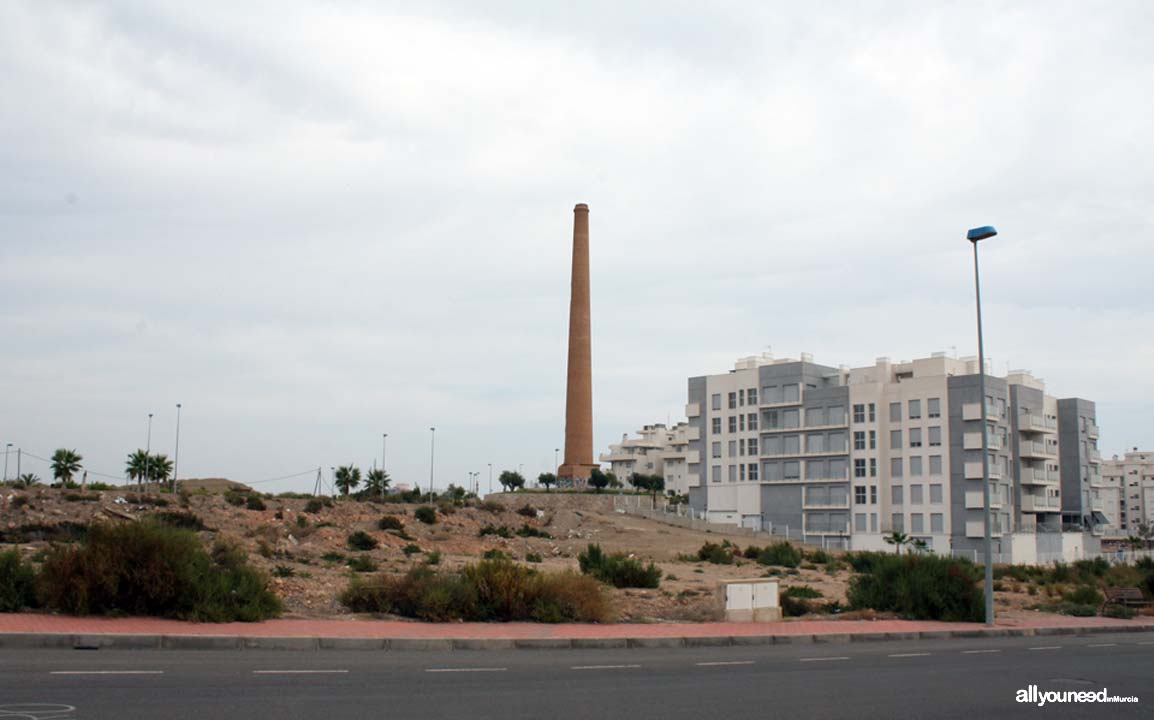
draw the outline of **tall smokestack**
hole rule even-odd
[[[599,466],[593,463],[591,357],[589,241],[588,206],[582,202],[574,207],[573,246],[567,384],[565,446],[564,462],[558,470],[558,477],[582,483],[588,479],[592,469]]]

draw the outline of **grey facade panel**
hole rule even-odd
[[[778,485],[764,484],[761,487],[761,501],[763,521],[767,523],[772,523],[774,527],[789,527],[792,533],[795,528],[799,531],[803,526],[802,508],[803,504],[803,486],[799,484],[782,484]]]
[[[978,420],[968,422],[963,419],[963,405],[981,403],[980,378],[977,374],[951,377],[947,381],[949,433],[947,441],[950,448],[950,485],[951,547],[957,550],[983,550],[982,538],[968,538],[966,534],[966,520],[972,516],[979,519],[982,515],[982,510],[967,510],[965,500],[966,488],[981,490],[981,480],[965,480],[965,463],[982,461],[981,450],[965,450],[964,437],[969,424],[976,430],[981,430]],[[1006,380],[986,375],[986,390],[988,395],[1008,401]],[[1000,535],[994,534],[992,548],[995,553],[1003,552]],[[990,468],[995,467],[996,453],[990,452]]]

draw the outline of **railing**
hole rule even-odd
[[[1100,430],[1099,426],[1092,423],[1087,426],[1086,430],[1089,438],[1095,439],[1099,438]]]
[[[1026,432],[1055,432],[1057,428],[1056,420],[1046,417],[1027,412],[1019,415],[1019,420],[1018,425],[1019,431]]]
[[[982,462],[969,462],[965,464],[965,479],[976,479],[981,480],[983,476]],[[1002,475],[1001,471],[992,463],[990,463],[989,472],[990,479],[1000,479]]]
[[[1024,512],[1052,512],[1061,510],[1061,499],[1058,497],[1043,497],[1031,495],[1022,495],[1021,500],[1021,510]]]
[[[981,419],[981,403],[969,403],[962,406],[963,420],[972,421],[976,421]],[[996,421],[1000,419],[996,408],[992,405],[987,405],[986,419]]]

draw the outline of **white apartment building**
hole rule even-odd
[[[1137,534],[1139,522],[1154,526],[1154,452],[1142,451],[1135,447],[1132,452],[1126,452],[1121,459],[1116,455],[1102,464],[1102,472],[1105,512],[1111,519],[1111,535],[1122,537]]]
[[[923,541],[936,552],[977,552],[983,535],[982,426],[988,427],[995,552],[1022,562],[1069,556],[1095,545],[1107,521],[1101,510],[1093,402],[1078,399],[1062,400],[1046,395],[1043,382],[1020,370],[1002,378],[987,376],[987,417],[982,419],[976,358],[953,359],[941,354],[898,364],[881,357],[874,365],[855,369],[817,365],[806,354],[799,360],[754,357],[741,359],[730,373],[689,378],[689,426],[699,428],[701,440],[690,440],[688,453],[701,453],[700,462],[688,464],[691,506],[713,522],[768,528],[812,543],[856,549],[882,549],[887,534],[897,530]],[[1068,455],[1069,473],[1062,467]]]
[[[635,439],[624,434],[620,443],[610,445],[609,451],[598,456],[601,462],[610,464],[610,469],[620,481],[627,483],[633,473],[663,476],[666,490],[684,494],[688,492],[688,470],[687,466],[688,444],[691,436],[696,437],[696,430],[683,421],[669,429],[663,424],[644,425]]]

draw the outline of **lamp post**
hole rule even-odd
[[[8,470],[8,460],[10,449],[14,444],[10,443],[6,443],[5,450],[4,472],[3,477],[3,481],[6,482],[8,478],[7,476]]]
[[[966,235],[973,248],[978,347],[980,405],[982,436],[983,494],[985,575],[984,580],[985,624],[992,627],[994,623],[992,535],[988,440],[987,408],[980,289],[978,253],[978,242],[998,234],[993,226],[984,226],[969,230]]]
[[[181,411],[182,406],[181,402],[176,404],[177,413],[174,464],[172,487],[174,492],[178,474],[179,452],[180,427]]]
[[[382,433],[382,459],[381,468],[383,473],[387,474],[385,463],[387,444],[387,433]],[[381,497],[383,498],[385,494],[385,484],[381,483]]]
[[[553,471],[556,473],[559,467],[558,462],[559,458],[558,456],[559,452],[559,448],[555,448],[554,452],[555,454],[555,458]]]
[[[430,427],[431,438],[430,455],[430,473],[429,492],[431,496],[433,490],[434,474],[435,450],[435,427]]]

